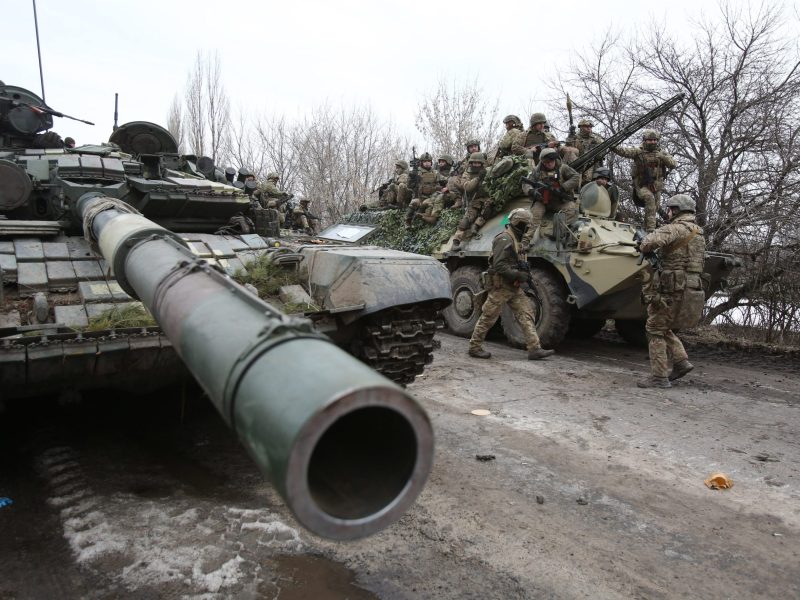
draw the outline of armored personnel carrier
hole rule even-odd
[[[651,276],[653,267],[637,252],[634,237],[638,231],[635,225],[615,220],[616,204],[605,188],[589,182],[579,191],[579,219],[567,226],[561,214],[547,216],[535,236],[527,257],[532,277],[528,295],[533,306],[537,329],[544,348],[556,347],[568,334],[577,337],[590,337],[599,331],[609,319],[613,319],[618,332],[627,341],[637,344],[645,343],[646,310],[640,299],[642,286]],[[520,180],[530,172],[526,159],[505,158],[507,171],[498,177],[490,170],[487,176],[489,190],[503,192],[502,210],[483,225],[475,236],[455,247],[451,238],[462,211],[444,210],[434,227],[416,222],[404,229],[398,211],[367,211],[349,216],[353,222],[367,222],[392,227],[383,237],[391,247],[406,249],[419,246],[446,265],[450,274],[453,302],[443,312],[448,328],[457,335],[469,337],[481,313],[481,307],[485,298],[481,275],[487,268],[493,239],[506,226],[508,214],[515,208],[531,208],[531,199],[523,194]],[[617,133],[571,164],[579,173],[595,159],[680,101],[683,96],[676,96]],[[706,252],[705,277],[707,298],[719,289],[728,273],[740,263],[731,255]],[[501,314],[500,325],[505,336],[512,345],[524,346],[524,336],[510,309],[506,306]]]
[[[237,216],[248,215],[254,183],[235,181],[206,157],[180,155],[170,132],[152,123],[132,122],[115,129],[108,143],[67,148],[52,129],[54,112],[34,92],[2,83],[0,87],[0,270],[2,297],[0,304],[0,397],[24,397],[56,392],[66,394],[88,388],[109,387],[140,390],[169,384],[182,376],[182,366],[163,331],[124,288],[99,248],[87,241],[76,202],[89,192],[120,201],[158,225],[178,234],[188,250],[231,277],[247,278],[249,265],[273,264],[292,274],[292,280],[302,288],[284,298],[290,309],[312,320],[316,331],[401,385],[412,381],[431,360],[433,336],[441,321],[440,312],[450,301],[448,273],[434,258],[353,243],[369,234],[372,228],[348,226],[318,236],[215,233]],[[280,290],[275,290],[274,303],[281,308]]]

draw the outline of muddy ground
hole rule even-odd
[[[634,382],[646,373],[646,353],[609,338],[568,344],[548,361],[528,362],[522,352],[500,344],[487,344],[494,355],[490,362],[467,358],[464,340],[444,334],[433,365],[408,389],[427,407],[437,435],[434,471],[418,502],[400,522],[368,540],[333,544],[310,535],[299,527],[207,403],[189,388],[142,399],[103,394],[66,407],[49,401],[10,405],[0,419],[0,495],[14,502],[0,509],[0,598],[343,598],[800,598],[800,368],[795,360],[696,349],[691,357],[698,368],[672,390],[639,390]],[[730,491],[710,491],[702,480],[714,471],[725,471],[736,483]],[[490,409],[490,416],[472,416],[471,409]]]

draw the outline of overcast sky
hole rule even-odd
[[[176,91],[182,91],[197,50],[220,51],[226,88],[235,108],[295,116],[322,102],[369,104],[384,117],[393,119],[402,132],[414,137],[414,113],[420,97],[442,76],[478,80],[490,96],[501,95],[500,114],[518,113],[526,123],[528,102],[548,97],[541,81],[569,63],[570,55],[602,35],[609,25],[623,33],[645,28],[652,22],[663,23],[677,36],[702,14],[717,15],[716,3],[693,0],[670,0],[669,4],[626,0],[549,2],[525,1],[387,2],[351,0],[259,2],[190,2],[138,0],[37,0],[47,103],[54,109],[95,122],[95,128],[56,118],[54,129],[63,136],[72,135],[80,143],[107,141],[113,121],[114,92],[120,93],[120,123],[143,119],[165,125],[168,106]],[[4,1],[1,79],[7,83],[40,92],[32,2],[28,0]],[[796,12],[796,1],[786,0],[790,14]]]

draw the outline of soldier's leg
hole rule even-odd
[[[471,203],[458,225],[456,233],[454,237],[459,242],[467,236],[467,232],[478,217],[478,209]]]
[[[500,314],[502,307],[507,301],[510,295],[508,291],[503,288],[490,289],[482,308],[482,312],[474,329],[469,342],[469,349],[473,352],[480,349],[485,339],[488,332],[496,322]]]
[[[638,383],[642,387],[670,387],[668,377],[670,370],[667,348],[666,335],[669,330],[671,310],[663,296],[657,296],[647,305],[647,312],[648,316],[645,329],[647,334],[651,374],[650,380]]]
[[[653,193],[649,188],[643,187],[637,189],[637,194],[644,203],[644,227],[647,232],[655,231],[656,226],[656,213],[657,205],[655,197]]]
[[[533,203],[533,204],[530,210],[532,217],[532,222],[529,230],[531,237],[535,231],[540,225],[544,216],[546,211],[546,207],[542,201],[538,200]]]
[[[567,225],[570,225],[576,221],[578,217],[578,210],[576,202],[572,201],[564,202],[560,210],[564,213],[565,221]]]
[[[419,198],[413,198],[409,204],[405,217],[405,221],[407,225],[410,225],[413,219],[415,214],[419,208],[423,201]]]
[[[540,341],[536,330],[533,310],[530,301],[521,288],[517,288],[516,291],[509,301],[509,305],[524,334],[526,341],[526,347],[529,352],[540,347]]]

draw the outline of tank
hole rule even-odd
[[[424,485],[432,465],[433,437],[430,421],[421,406],[396,382],[409,382],[429,360],[439,310],[450,301],[446,270],[433,258],[348,243],[354,228],[337,229],[334,238],[272,237],[213,233],[250,210],[250,185],[234,185],[207,158],[180,156],[169,132],[152,123],[136,122],[117,128],[108,144],[67,149],[51,128],[53,112],[33,92],[0,83],[0,319],[0,400],[60,392],[66,396],[94,387],[147,391],[192,376],[303,526],[316,534],[339,541],[367,536],[395,522],[414,501]],[[307,310],[288,314],[238,282],[253,266],[266,264],[294,276],[308,297]]]
[[[170,132],[153,123],[131,122],[116,128],[107,143],[66,148],[60,136],[51,130],[55,114],[36,94],[19,87],[0,84],[0,318],[0,399],[56,393],[71,396],[89,388],[112,388],[143,392],[179,381],[188,375],[170,339],[118,278],[119,272],[86,237],[77,202],[88,193],[99,193],[111,200],[119,201],[159,226],[176,234],[190,252],[225,275],[245,282],[251,265],[273,264],[292,275],[293,284],[276,289],[269,302],[308,319],[316,331],[398,384],[408,384],[432,359],[434,331],[442,326],[441,311],[450,301],[448,272],[436,259],[364,244],[371,228],[332,228],[329,236],[311,236],[276,230],[244,233],[229,224],[253,215],[251,195],[256,184],[215,165],[209,157],[180,155]]]

